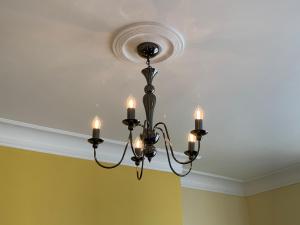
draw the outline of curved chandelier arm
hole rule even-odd
[[[198,156],[200,152],[200,139],[198,142],[198,147],[197,152],[194,157],[190,160],[184,162],[177,159],[175,155],[172,147],[170,138],[166,124],[162,122],[158,122],[160,123],[155,124],[154,128],[156,128],[160,130],[163,134],[165,143],[166,146],[166,140],[164,132],[160,127],[157,126],[162,125],[163,125],[165,130],[168,141],[168,146],[169,144],[171,154],[173,159],[178,163],[183,165],[188,164],[189,164],[195,160]]]
[[[138,157],[135,152],[133,145],[132,135],[132,131],[130,129],[129,140],[131,149],[134,156],[138,158]]]
[[[190,173],[192,168],[192,161],[191,161],[188,163],[185,164],[190,164],[190,166],[186,173],[182,174],[179,173],[175,171],[175,170],[172,165],[170,158],[169,151],[166,141],[165,133],[164,133],[162,128],[158,127],[156,128],[159,129],[161,132],[164,138],[164,141],[167,155],[168,161],[170,168],[174,174],[175,174],[180,177],[184,177]]]
[[[101,167],[107,169],[112,169],[120,165],[122,162],[126,153],[128,147],[129,141],[127,141],[123,154],[119,162],[116,164],[112,166],[108,166],[104,165],[99,161],[98,161],[96,153],[96,148],[92,148],[94,149],[94,158],[97,164]]]
[[[140,180],[141,180],[142,176],[143,176],[144,164],[144,158],[143,156],[141,168],[139,172],[138,167],[137,165],[136,167],[136,171],[137,179]]]

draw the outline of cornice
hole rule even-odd
[[[300,163],[296,163],[288,167],[278,170],[272,172],[256,178],[246,181],[244,181],[244,185],[245,195],[248,196],[254,195],[259,193],[276,189],[294,184],[299,183],[300,181]]]
[[[22,149],[52,154],[89,160],[93,160],[93,155],[90,144],[86,141],[90,136],[36,125],[0,118],[0,145]],[[202,190],[240,196],[250,196],[262,192],[286,186],[300,182],[300,163],[284,169],[272,172],[272,173],[246,181],[236,179],[198,171],[193,171],[187,176],[181,179],[181,183],[182,187]],[[125,143],[104,138],[105,142],[101,146],[101,161],[110,163],[117,162],[120,158],[120,154],[124,147]],[[167,172],[171,172],[168,164],[166,152],[162,150],[158,150],[157,156],[153,159],[151,163],[145,162],[145,168]],[[131,154],[126,154],[125,158],[122,165],[135,166],[130,158]],[[180,165],[173,163],[174,168],[180,173],[185,169]],[[183,153],[175,152],[177,159],[184,160],[185,158]]]
[[[93,160],[93,153],[90,144],[86,141],[90,136],[77,133],[56,129],[36,125],[0,118],[0,145],[45,153],[77,158],[91,160]],[[101,146],[101,154],[99,154],[99,160],[103,162],[113,163],[119,161],[120,157],[125,145],[125,143],[108,139],[104,139],[104,143]],[[150,163],[145,163],[144,168],[169,172],[170,172],[169,166],[167,162],[167,154],[159,149],[156,156]],[[131,160],[131,154],[128,154],[129,150],[128,151],[121,165],[134,166],[134,164]],[[182,172],[182,166],[174,163],[174,169],[179,172]],[[176,152],[175,154],[179,160],[183,160],[184,154]]]
[[[243,196],[244,196],[244,189],[243,182],[239,180],[231,178],[203,172],[196,171],[192,171],[189,175],[181,179],[181,183],[182,187],[202,190],[206,191],[222,193],[230,195]]]

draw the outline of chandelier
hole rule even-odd
[[[136,50],[139,56],[146,60],[147,67],[141,71],[145,78],[147,83],[144,89],[143,103],[145,109],[146,119],[141,123],[135,116],[136,100],[130,96],[127,100],[127,118],[123,120],[123,124],[127,126],[129,133],[128,139],[123,151],[120,161],[113,165],[104,165],[97,156],[97,148],[103,141],[100,136],[101,120],[96,116],[92,123],[93,129],[91,138],[87,141],[92,144],[95,163],[101,167],[107,169],[111,169],[121,165],[128,148],[130,148],[132,153],[131,159],[136,167],[136,173],[138,181],[142,178],[145,158],[147,158],[150,164],[152,158],[156,155],[157,151],[155,146],[162,136],[162,139],[167,156],[169,166],[173,173],[178,176],[183,177],[189,174],[192,168],[192,164],[200,153],[200,143],[203,136],[207,134],[207,131],[203,129],[203,120],[204,114],[201,108],[197,107],[194,114],[195,120],[195,126],[188,136],[188,149],[184,153],[187,157],[187,161],[181,161],[176,158],[171,141],[167,125],[163,122],[154,123],[153,118],[156,101],[156,97],[154,93],[155,89],[152,82],[158,71],[150,65],[150,60],[152,59],[160,53],[160,47],[158,44],[151,42],[143,42],[138,45]],[[188,170],[183,173],[180,173],[175,170],[172,165],[171,158],[177,163],[188,166]],[[141,132],[136,138],[133,142],[133,131],[138,128],[142,129]]]

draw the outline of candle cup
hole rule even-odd
[[[135,150],[136,156],[141,157],[142,157],[142,149],[140,148],[135,148]]]
[[[201,119],[195,119],[195,130],[203,130],[203,120]]]
[[[195,142],[188,142],[188,150],[192,152],[195,150]]]
[[[100,129],[93,128],[92,137],[95,138],[99,139],[100,137]]]
[[[135,108],[127,108],[127,119],[135,119]]]

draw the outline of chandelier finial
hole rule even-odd
[[[147,64],[150,63],[150,59],[155,57],[156,56],[160,53],[161,49],[159,45],[153,42],[141,42],[137,47],[137,53],[143,58],[147,59]]]

